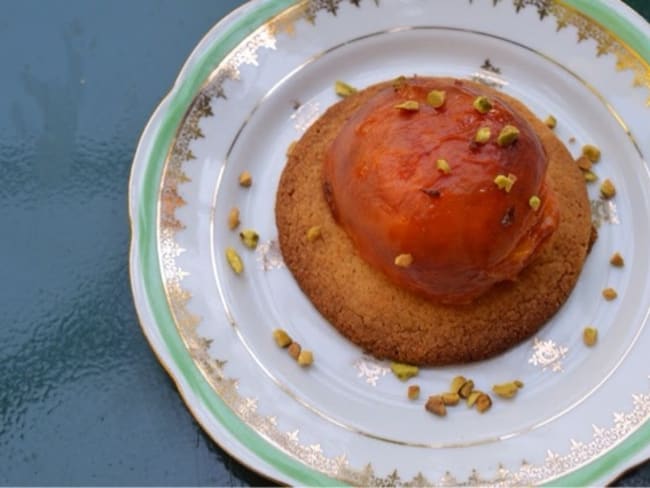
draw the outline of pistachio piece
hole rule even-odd
[[[493,384],[492,390],[495,394],[503,398],[510,398],[514,397],[517,393],[520,387],[523,386],[523,383],[515,381],[508,382],[494,385]]]
[[[588,158],[584,156],[580,156],[576,161],[577,166],[583,171],[586,171],[591,170],[593,164]]]
[[[491,136],[491,131],[489,127],[482,127],[477,130],[477,131],[474,138],[474,141],[479,144],[486,144],[489,140]]]
[[[298,360],[300,354],[302,349],[300,344],[297,342],[292,342],[288,347],[288,352],[289,354],[294,360]]]
[[[391,362],[390,366],[391,370],[396,377],[402,381],[405,381],[417,375],[420,369],[416,366],[395,362]]]
[[[617,298],[618,294],[614,288],[608,287],[609,288],[605,288],[602,292],[603,297],[608,301],[611,301]]]
[[[406,111],[418,111],[419,109],[419,103],[416,101],[412,100],[408,100],[396,105],[395,104],[395,108]]]
[[[548,115],[546,119],[544,121],[545,124],[548,128],[553,129],[556,127],[557,123],[557,122],[556,118],[552,115]]]
[[[227,247],[225,251],[226,259],[232,270],[238,275],[242,273],[244,268],[243,263],[239,255],[233,247]]]
[[[541,201],[539,197],[535,195],[534,195],[530,197],[529,201],[529,205],[534,211],[538,210],[541,204]]]
[[[477,398],[475,404],[477,410],[481,413],[483,413],[489,409],[492,405],[492,401],[490,397],[486,394],[485,393],[481,393]]]
[[[459,392],[461,388],[467,381],[466,377],[461,376],[457,376],[452,379],[452,380],[450,388],[450,392],[457,393]]]
[[[448,174],[452,171],[448,163],[445,159],[438,159],[436,162],[436,166],[438,170],[442,172],[444,174]]]
[[[302,349],[297,357],[297,361],[299,365],[303,367],[310,366],[313,362],[313,355],[312,351],[306,350]]]
[[[434,395],[429,397],[425,405],[425,409],[430,412],[438,416],[446,416],[446,407],[442,398],[440,395]]]
[[[288,347],[292,342],[291,338],[285,330],[278,328],[273,331],[273,337],[277,345],[282,348]]]
[[[228,214],[227,220],[228,228],[232,230],[239,226],[240,222],[240,213],[238,208],[236,207],[232,207]]]
[[[427,103],[435,108],[439,108],[445,103],[446,97],[446,92],[441,90],[433,90],[428,93],[427,98]]]
[[[599,161],[601,154],[600,149],[596,146],[592,144],[587,144],[582,147],[582,155],[589,159],[590,161],[594,163]]]
[[[401,75],[400,75],[392,81],[392,85],[395,90],[397,90],[401,88],[406,82],[407,78],[405,76]]]
[[[601,183],[600,190],[601,196],[605,199],[610,199],[614,197],[616,193],[616,189],[614,185],[611,180],[606,179]]]
[[[466,403],[469,408],[472,408],[475,404],[477,400],[480,395],[484,395],[482,394],[484,393],[478,390],[473,390],[467,398]]]
[[[586,182],[590,183],[594,182],[598,180],[598,176],[593,171],[589,170],[585,171],[584,171],[583,175]]]
[[[247,229],[240,232],[240,238],[243,244],[247,247],[251,249],[255,249],[259,241],[259,236],[257,232],[251,229]]]
[[[313,226],[308,229],[306,235],[309,242],[313,242],[322,237],[321,228],[320,226]]]
[[[457,393],[452,392],[448,392],[441,395],[443,402],[446,406],[454,406],[458,404],[460,400],[460,395]]]
[[[619,252],[615,252],[611,257],[609,262],[612,266],[619,267],[623,267],[624,265],[624,260],[622,256]]]
[[[518,388],[522,388],[524,387],[524,383],[522,381],[518,380],[514,380],[513,382]]]
[[[504,190],[507,193],[509,193],[517,179],[517,177],[513,174],[508,174],[507,176],[500,174],[495,177],[494,182],[500,190]]]
[[[583,331],[583,341],[586,346],[591,347],[595,345],[597,341],[598,337],[598,332],[596,328],[590,327],[586,327]]]
[[[492,105],[489,99],[485,96],[478,96],[473,102],[473,106],[479,113],[484,114],[488,112],[492,109]]]
[[[497,138],[497,144],[502,147],[505,147],[514,143],[517,141],[520,133],[519,129],[512,125],[508,124],[503,127],[500,132]]]
[[[239,176],[239,182],[240,186],[245,187],[250,187],[252,184],[252,176],[249,171],[243,171]]]
[[[346,97],[352,94],[357,92],[357,89],[350,85],[342,81],[336,80],[334,88],[336,94],[341,97]]]
[[[409,400],[417,400],[419,397],[420,393],[420,389],[419,385],[410,385],[407,390],[407,395]]]
[[[394,262],[395,265],[401,267],[408,268],[413,262],[413,256],[408,253],[404,253],[406,254],[401,254],[395,257]]]
[[[473,390],[474,388],[474,382],[471,380],[467,380],[461,387],[458,393],[462,399],[467,399]]]

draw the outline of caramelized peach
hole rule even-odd
[[[490,97],[490,109],[482,113],[472,104],[482,94],[479,89],[456,80],[437,78],[412,78],[398,85],[381,90],[358,110],[343,126],[328,151],[323,170],[323,186],[333,215],[348,234],[362,258],[381,271],[395,283],[438,302],[456,304],[470,302],[498,282],[515,279],[558,225],[559,214],[554,196],[545,183],[548,159],[534,129],[502,100]],[[519,134],[507,144],[497,144],[498,136],[506,125],[516,128]],[[444,93],[445,103],[436,108],[426,101],[433,90]],[[485,143],[478,144],[474,139],[479,128],[488,128],[491,136]],[[396,257],[405,254],[413,256],[410,266],[395,266]],[[507,191],[494,182],[500,174],[513,180]],[[404,110],[396,108],[405,101],[418,101],[418,110]],[[528,202],[536,195],[541,203],[535,211]]]

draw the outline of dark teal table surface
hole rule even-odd
[[[201,431],[183,404],[173,384],[155,358],[143,336],[135,314],[128,279],[129,223],[127,213],[127,190],[130,167],[137,140],[152,111],[171,86],[183,62],[206,30],[242,1],[190,0],[0,0],[0,271],[3,277],[0,313],[0,485],[257,485],[269,483],[231,458]],[[619,479],[619,485],[650,485],[650,463],[644,464]],[[630,5],[650,19],[650,0],[629,0]]]

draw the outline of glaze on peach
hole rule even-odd
[[[457,80],[438,78],[413,78],[378,92],[344,124],[328,151],[323,168],[323,188],[334,217],[352,240],[361,257],[397,284],[437,302],[454,304],[469,303],[500,281],[515,279],[558,225],[559,214],[555,198],[546,185],[547,156],[534,130],[502,100],[491,97],[492,110],[483,115],[471,105],[481,90]],[[518,141],[502,148],[496,142],[500,130],[509,123],[520,130]],[[447,100],[439,109],[426,104],[427,94],[433,90],[445,90]],[[517,176],[510,192],[498,188],[493,179],[499,174]],[[482,127],[489,127],[492,135],[486,145],[473,142],[476,131]],[[414,259],[408,267],[395,266],[395,257],[409,253]],[[419,111],[397,109],[396,105],[408,100],[419,101]],[[447,160],[450,170],[447,174],[437,168],[437,159]],[[528,203],[534,194],[542,200],[536,211]]]

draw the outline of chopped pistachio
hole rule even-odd
[[[583,171],[586,171],[591,170],[593,163],[585,156],[580,156],[576,161],[577,166]]]
[[[226,258],[228,263],[233,271],[237,274],[241,274],[244,268],[243,263],[239,255],[235,250],[235,249],[231,247],[227,247],[225,251]]]
[[[312,351],[306,350],[302,349],[297,357],[297,361],[299,365],[304,367],[309,366],[313,363],[313,355]]]
[[[588,183],[592,183],[598,180],[598,176],[593,171],[589,170],[585,171],[584,171],[583,175],[586,182]]]
[[[273,337],[275,341],[278,346],[284,348],[289,346],[292,342],[291,338],[285,330],[277,328],[273,332]]]
[[[240,238],[243,244],[247,247],[251,249],[255,249],[259,241],[259,236],[257,232],[251,229],[247,229],[240,232]]]
[[[500,174],[495,177],[494,182],[500,190],[501,189],[505,189],[506,187],[509,183],[508,177],[502,174]]]
[[[479,396],[483,394],[484,393],[478,390],[473,390],[470,394],[466,399],[466,403],[469,408],[472,408],[476,402]]]
[[[483,96],[479,96],[473,101],[473,106],[479,113],[484,114],[488,112],[492,109],[492,105],[490,101],[487,97]]]
[[[390,366],[391,370],[396,377],[402,381],[405,381],[412,377],[416,376],[420,369],[416,366],[395,362],[391,362]]]
[[[306,235],[309,242],[313,242],[322,237],[321,228],[320,226],[313,226],[308,229]]]
[[[491,136],[491,131],[489,127],[482,127],[477,130],[477,131],[475,135],[474,140],[476,143],[482,144],[486,144],[489,140]]]
[[[419,109],[419,103],[416,101],[412,100],[408,100],[396,105],[395,104],[395,108],[407,111],[418,111]]]
[[[252,184],[252,177],[249,171],[244,171],[240,174],[239,178],[239,182],[240,186],[245,187],[250,187]]]
[[[583,343],[589,347],[593,347],[596,343],[598,338],[598,332],[596,328],[590,327],[586,327],[583,331]]]
[[[495,394],[503,398],[511,398],[515,396],[520,388],[523,386],[523,383],[516,381],[509,382],[493,385],[492,390]]]
[[[619,267],[623,267],[624,265],[624,260],[622,256],[619,252],[615,252],[611,257],[610,259],[610,263],[612,266]]]
[[[478,413],[483,413],[489,409],[492,405],[492,401],[490,397],[486,394],[485,393],[481,393],[477,398],[475,402],[476,409],[480,412]]]
[[[429,397],[425,405],[425,409],[430,412],[436,415],[441,416],[446,416],[446,407],[442,398],[440,395],[434,395]]]
[[[553,129],[556,127],[557,123],[557,122],[556,118],[552,115],[548,115],[544,122],[547,127],[551,129]]]
[[[587,144],[582,147],[582,155],[589,159],[590,161],[594,163],[599,161],[601,154],[600,149],[596,146],[591,144]]]
[[[520,380],[514,380],[513,382],[518,388],[522,388],[524,387],[524,383]]]
[[[400,88],[405,84],[407,79],[404,75],[400,75],[392,81],[392,85],[395,90],[399,89]]]
[[[409,400],[416,400],[419,398],[420,392],[420,387],[417,385],[410,385],[407,390],[407,395]]]
[[[451,392],[447,392],[449,393],[443,393],[441,396],[443,403],[447,406],[454,406],[458,404],[460,400],[460,395],[457,393]]]
[[[334,88],[335,88],[335,92],[338,96],[342,97],[346,97],[358,91],[357,89],[350,85],[342,81],[336,80]]]
[[[233,230],[240,225],[240,213],[238,207],[234,207],[229,211],[227,221],[229,229]]]
[[[394,264],[397,266],[406,268],[410,266],[413,262],[413,257],[411,254],[405,253],[406,254],[401,254],[395,257]]]
[[[618,295],[615,289],[610,287],[606,288],[601,292],[603,296],[606,300],[610,301],[616,299]]]
[[[535,195],[534,195],[530,197],[529,201],[529,205],[534,211],[538,210],[541,204],[541,201],[539,197]]]
[[[494,182],[500,190],[504,190],[507,193],[509,193],[517,179],[516,175],[510,174],[507,176],[501,174],[494,178]]]
[[[445,159],[438,159],[436,162],[436,166],[438,170],[445,174],[449,174],[451,171],[451,169],[448,163]]]
[[[300,354],[302,349],[300,344],[297,342],[292,342],[288,347],[288,352],[289,354],[294,360],[298,360]]]
[[[446,97],[446,92],[441,90],[433,90],[428,93],[427,98],[427,103],[435,108],[439,108],[445,103]]]
[[[601,196],[606,199],[610,199],[614,197],[616,193],[616,189],[614,185],[611,180],[607,179],[606,179],[601,183],[600,190]]]
[[[452,379],[452,380],[449,392],[458,393],[463,385],[467,382],[466,378],[462,376],[457,376]]]
[[[474,388],[474,382],[471,380],[467,380],[461,387],[459,391],[458,392],[461,398],[465,399],[469,397]]]
[[[503,127],[500,132],[497,138],[497,144],[502,147],[510,145],[517,141],[520,133],[519,129],[512,125],[508,124]]]

